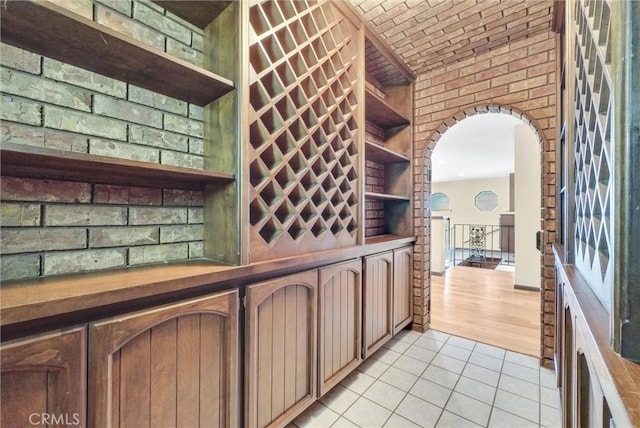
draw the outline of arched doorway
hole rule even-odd
[[[542,218],[541,227],[542,232],[540,313],[541,317],[540,357],[543,364],[550,367],[552,363],[554,332],[554,284],[553,256],[551,245],[555,239],[556,210],[555,203],[555,158],[550,159],[548,154],[549,142],[541,131],[542,127],[524,113],[508,106],[492,105],[483,105],[464,109],[445,120],[441,124],[429,137],[421,154],[416,163],[418,167],[415,178],[417,208],[415,221],[417,238],[416,251],[418,263],[414,276],[420,284],[416,293],[423,301],[423,325],[428,324],[430,305],[430,278],[429,271],[430,249],[430,224],[431,166],[431,153],[443,134],[457,122],[471,116],[490,112],[508,114],[529,125],[540,141],[541,159]],[[422,314],[418,314],[418,321]]]
[[[488,113],[470,116],[457,122],[444,133],[432,151],[431,162],[431,235],[430,239],[431,297],[431,328],[447,333],[534,356],[539,356],[540,323],[539,312],[541,277],[541,253],[536,247],[536,237],[540,227],[541,200],[540,177],[540,143],[535,132],[520,119],[501,113]]]

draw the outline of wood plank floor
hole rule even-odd
[[[454,267],[446,271],[445,276],[431,276],[431,321],[430,328],[536,357],[540,357],[540,292],[514,289],[514,272],[466,267]]]

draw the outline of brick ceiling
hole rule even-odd
[[[350,0],[369,23],[394,49],[415,74],[420,74],[501,46],[506,43],[551,29],[553,0]]]

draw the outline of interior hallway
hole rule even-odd
[[[288,428],[360,427],[364,428],[385,427],[405,428],[418,427],[494,427],[513,428],[542,427],[555,428],[561,426],[558,391],[555,386],[555,377],[552,370],[540,366],[537,358],[429,329],[425,334],[404,330],[388,342],[338,385],[298,417]]]
[[[447,270],[444,276],[431,276],[431,328],[452,334],[536,357],[540,356],[540,296],[538,291],[514,289],[514,272],[457,266]]]

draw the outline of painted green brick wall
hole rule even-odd
[[[1,251],[2,281],[99,270],[203,257],[203,192],[1,177]],[[4,143],[24,144],[183,167],[203,168],[204,135],[203,109],[199,107],[4,44],[0,44],[0,84],[1,88],[0,141]],[[203,32],[147,0],[54,0],[76,13],[127,34],[151,46],[197,65],[203,64]]]

